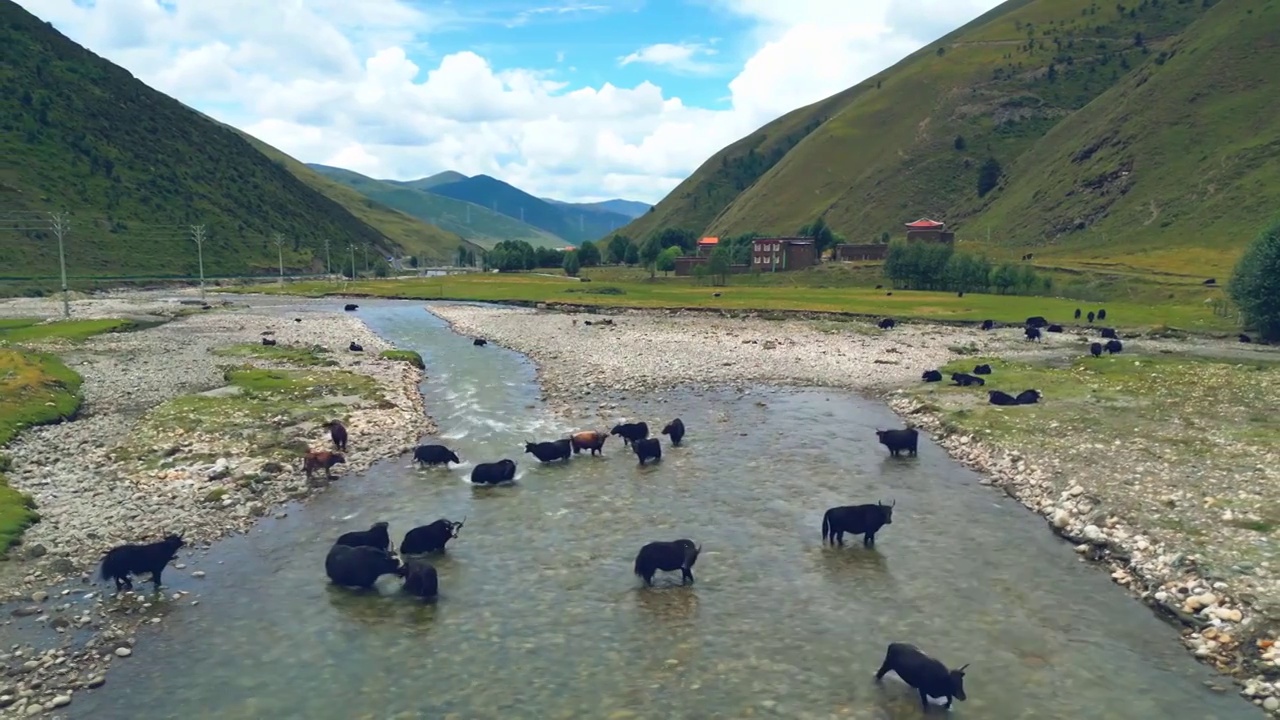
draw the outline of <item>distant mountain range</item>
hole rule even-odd
[[[604,238],[647,212],[651,206],[640,202],[617,199],[593,203],[574,203],[536,197],[510,184],[486,175],[469,177],[451,170],[410,181],[379,180],[340,168],[311,164],[311,169],[360,193],[372,200],[454,233],[485,247],[507,239],[524,240],[535,246],[561,247]]]

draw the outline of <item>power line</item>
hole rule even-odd
[[[279,233],[275,233],[273,236],[273,241],[277,248],[278,252],[279,274],[281,284],[283,284],[284,275],[283,270],[283,247],[285,243],[285,239],[283,235]]]
[[[69,319],[70,315],[69,306],[69,295],[65,260],[64,237],[70,228],[69,219],[62,213],[50,213],[53,229],[58,241],[60,270],[61,274],[61,284],[63,296],[63,303],[64,319]]]
[[[203,243],[205,239],[205,226],[202,224],[191,226],[193,240],[197,246],[199,267],[201,300],[205,299],[205,285],[203,261]]]

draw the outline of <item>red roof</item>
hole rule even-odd
[[[714,245],[718,244],[718,237],[703,237],[698,241],[698,245]]]
[[[944,227],[945,223],[935,221],[923,218],[914,222],[905,224],[907,227],[915,229],[935,229]]]

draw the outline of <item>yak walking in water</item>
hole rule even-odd
[[[327,554],[325,562],[326,573],[332,583],[342,586],[370,589],[382,575],[394,574],[403,576],[404,568],[396,557],[386,550],[364,545],[354,547],[345,545],[335,544]]]
[[[170,534],[160,541],[148,544],[127,544],[116,547],[107,552],[103,560],[101,570],[101,580],[114,579],[118,590],[133,590],[130,574],[150,573],[155,590],[159,592],[162,571],[167,564],[176,557],[178,550],[186,544],[180,534]]]
[[[879,442],[887,447],[893,457],[898,457],[901,451],[906,450],[910,456],[917,456],[918,432],[914,427],[898,430],[876,430]]]
[[[648,438],[649,434],[649,429],[647,423],[643,422],[637,423],[624,423],[615,425],[610,432],[610,435],[617,435],[622,437],[625,445]]]
[[[596,431],[580,431],[571,435],[569,439],[572,445],[573,453],[578,455],[582,449],[589,450],[591,455],[602,454],[602,449],[609,435],[605,433]]]
[[[892,511],[896,503],[895,499],[888,506],[882,503],[841,506],[828,509],[824,515],[822,523],[822,534],[824,542],[830,541],[834,545],[844,545],[843,536],[846,532],[855,535],[862,534],[864,546],[870,547],[874,545],[876,533],[884,526],[892,523]]]
[[[635,574],[643,578],[646,586],[652,586],[652,578],[659,570],[669,572],[679,570],[682,574],[681,584],[694,582],[694,577],[691,571],[702,549],[689,539],[680,539],[675,541],[659,541],[649,543],[642,547],[635,560],[634,569]]]
[[[414,528],[407,532],[400,546],[399,550],[402,555],[411,555],[427,553],[440,553],[445,551],[447,543],[452,539],[456,539],[466,520],[455,523],[443,517],[427,525]]]
[[[503,460],[491,463],[482,463],[475,466],[470,474],[470,480],[473,484],[494,485],[514,480],[516,472],[516,462],[507,458]]]
[[[456,453],[445,446],[438,444],[418,445],[414,451],[414,461],[424,466],[447,465],[451,462],[460,463],[460,459]]]
[[[438,575],[436,568],[427,561],[417,558],[412,558],[405,561],[401,574],[405,577],[403,589],[407,592],[424,600],[429,601],[436,599],[439,590]]]
[[[650,438],[636,441],[632,444],[633,450],[637,457],[640,465],[644,465],[648,460],[660,461],[662,456],[660,441],[656,438]]]
[[[672,446],[678,447],[685,434],[685,428],[684,424],[680,418],[676,418],[669,423],[662,429],[661,434],[669,436]]]
[[[928,709],[928,697],[946,698],[945,707],[949,709],[952,704],[952,698],[964,701],[966,697],[963,684],[967,664],[955,670],[948,670],[943,663],[926,655],[915,646],[907,643],[891,643],[888,647],[885,658],[875,677],[877,683],[890,671],[894,671],[901,679],[918,692],[924,709]]]
[[[366,546],[386,550],[390,549],[390,538],[388,530],[389,524],[383,520],[375,523],[368,530],[362,531],[350,531],[339,536],[334,544],[352,547]]]
[[[533,443],[525,442],[525,453],[531,453],[540,461],[545,463],[563,460],[569,460],[571,456],[571,440],[567,438],[554,441]]]

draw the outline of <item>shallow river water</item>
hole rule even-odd
[[[1068,718],[1197,720],[1259,717],[1248,702],[1204,687],[1213,676],[1180,648],[1174,632],[1048,532],[1043,521],[988,487],[927,441],[916,459],[890,460],[872,430],[900,425],[884,406],[838,391],[765,389],[627,399],[654,426],[680,415],[690,431],[684,448],[666,447],[662,463],[642,469],[613,437],[601,459],[580,455],[564,466],[539,466],[522,452],[525,439],[554,439],[572,427],[553,418],[538,401],[534,369],[523,357],[497,347],[475,348],[416,304],[361,301],[360,316],[396,345],[421,351],[429,370],[422,392],[443,436],[467,463],[451,470],[415,470],[406,456],[337,482],[329,492],[252,533],[222,542],[200,564],[209,574],[198,586],[201,605],[175,611],[160,630],[144,630],[136,656],[115,664],[104,689],[77,696],[69,716],[89,718],[432,718],[920,718],[917,697],[891,674],[880,687],[872,679],[889,641],[909,641],[952,666],[968,663],[968,702],[956,702],[952,716],[995,720]],[[396,543],[414,524],[467,517],[466,527],[439,561],[442,597],[432,606],[397,594],[395,578],[382,578],[379,594],[359,594],[329,586],[322,570],[326,551],[337,534],[387,519]],[[877,536],[877,549],[822,547],[820,519],[827,506],[897,499],[894,522]],[[630,568],[637,549],[648,541],[685,537],[704,544],[691,587],[678,586],[679,574],[659,575],[659,588],[644,590]],[[519,462],[518,485],[474,490],[465,480],[472,464],[507,457]]]

